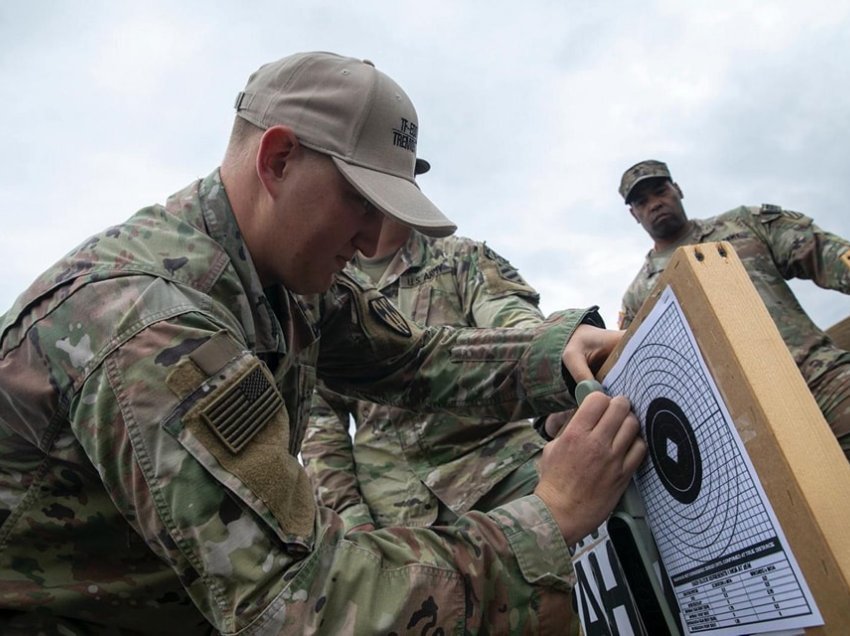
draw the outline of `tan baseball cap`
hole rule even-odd
[[[245,88],[236,98],[236,114],[264,130],[275,125],[289,125],[305,146],[331,156],[340,172],[367,199],[386,214],[430,236],[448,236],[456,230],[456,226],[423,194],[414,180],[427,163],[420,160],[417,173],[417,156],[418,118],[412,102],[399,86],[370,62],[323,52],[311,52],[292,55],[263,66],[251,75]]]
[[[637,184],[645,179],[663,177],[671,180],[670,172],[666,164],[660,161],[654,160],[646,160],[637,163],[626,170],[622,176],[619,188],[619,192],[627,204],[629,203],[629,198],[632,191]]]

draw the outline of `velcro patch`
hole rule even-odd
[[[782,216],[794,220],[801,220],[804,216],[802,213],[785,209],[777,205],[764,203],[761,206],[758,213],[769,220]]]
[[[504,258],[485,244],[483,253],[479,260],[479,266],[490,291],[494,295],[514,294],[530,298],[535,302],[539,302],[539,294],[522,277],[516,269]]]
[[[410,337],[412,332],[407,321],[389,299],[383,296],[379,296],[369,300],[369,307],[371,312],[380,320],[396,332],[406,337]]]
[[[262,430],[265,426],[283,406],[282,398],[263,372],[258,360],[223,393],[209,404],[200,414],[202,419],[233,454],[238,454],[255,435]]]
[[[216,373],[242,352],[243,348],[225,331],[220,331],[207,341],[192,352],[189,356],[197,366],[209,376]]]

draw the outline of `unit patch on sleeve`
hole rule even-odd
[[[406,337],[410,337],[412,333],[407,321],[389,299],[383,296],[379,296],[369,300],[369,307],[371,312],[380,320],[385,324],[398,333]]]
[[[231,452],[237,455],[255,435],[262,430],[265,426],[283,406],[282,398],[266,377],[257,361],[237,380],[201,412],[201,418]]]
[[[529,298],[535,303],[539,302],[539,294],[526,282],[515,268],[505,259],[485,244],[483,253],[479,260],[480,269],[491,293],[497,295],[515,294]]]

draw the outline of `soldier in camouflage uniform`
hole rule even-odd
[[[402,89],[370,64],[325,53],[295,55],[259,68],[237,100],[237,116],[222,166],[168,199],[83,242],[35,281],[0,319],[0,634],[183,634],[552,633],[563,619],[569,563],[567,545],[592,530],[610,511],[646,451],[626,397],[586,399],[562,434],[544,449],[536,492],[486,514],[470,513],[440,531],[398,528],[346,535],[336,513],[315,505],[308,479],[297,457],[317,376],[332,390],[376,401],[510,420],[554,411],[572,403],[569,383],[587,379],[618,342],[617,333],[593,327],[593,310],[565,310],[533,329],[493,330],[422,328],[404,318],[383,295],[340,271],[357,250],[372,255],[385,213],[434,236],[455,229],[413,182],[417,115]]]
[[[711,218],[689,220],[684,211],[681,188],[673,181],[665,163],[649,159],[634,165],[623,174],[619,190],[634,217],[656,242],[641,269],[625,293],[619,327],[628,328],[677,246],[727,240],[735,249],[787,345],[820,408],[845,452],[850,458],[850,352],[836,347],[829,337],[812,322],[785,281],[794,278],[810,279],[823,288],[850,293],[850,242],[818,227],[809,217],[771,205],[740,207]]]
[[[316,489],[319,502],[337,511],[350,529],[397,525],[422,526],[447,522],[474,508],[486,510],[533,491],[537,482],[536,461],[544,442],[527,420],[508,422],[460,418],[445,413],[419,414],[395,407],[350,399],[318,386],[302,450],[305,467]],[[508,262],[482,243],[454,236],[440,238],[428,237],[388,218],[383,225],[375,257],[368,258],[358,254],[346,270],[352,277],[365,277],[396,305],[404,315],[423,325],[502,327],[535,326],[543,321],[538,295]],[[356,427],[352,442],[348,432],[350,416]]]

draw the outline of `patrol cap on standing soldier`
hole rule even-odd
[[[619,188],[619,192],[623,198],[626,204],[630,204],[630,197],[633,190],[637,184],[647,179],[664,178],[673,181],[666,163],[655,160],[646,160],[637,163],[626,170],[622,176]]]

